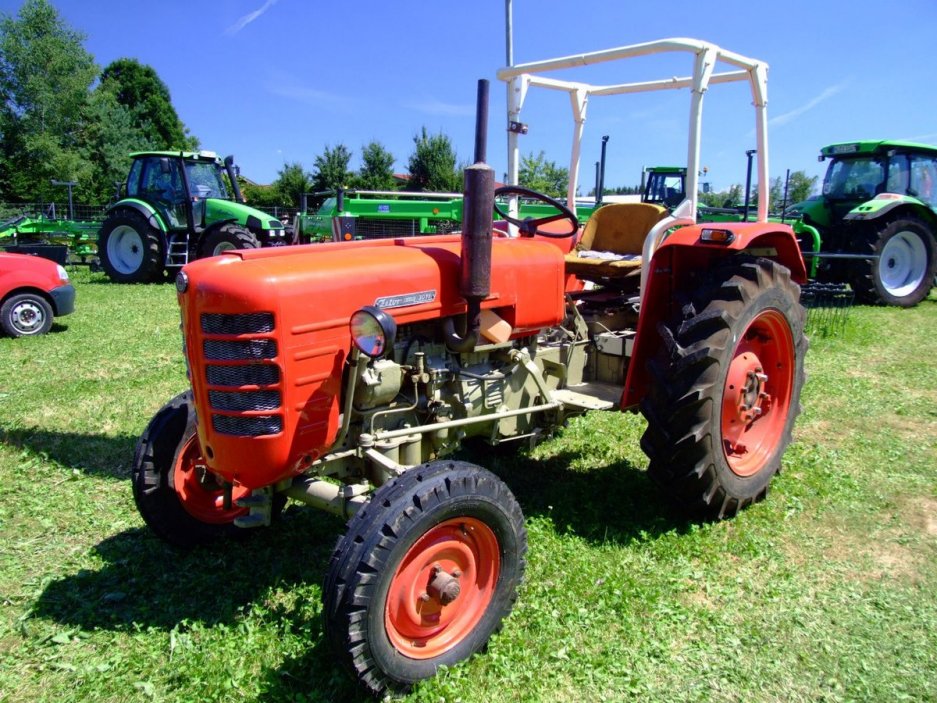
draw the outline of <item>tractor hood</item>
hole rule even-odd
[[[227,479],[255,489],[302,472],[308,465],[330,451],[339,431],[345,370],[352,344],[348,321],[363,306],[379,306],[400,325],[464,314],[466,305],[459,292],[461,238],[451,235],[404,239],[322,244],[297,247],[233,251],[187,264],[177,280],[191,383],[199,420],[198,433],[209,466]],[[559,248],[546,241],[504,238],[493,242],[490,293],[480,307],[492,310],[510,325],[513,337],[523,337],[560,322],[564,315],[564,258]]]
[[[212,223],[227,220],[235,220],[240,225],[256,230],[282,229],[283,225],[278,219],[268,214],[244,204],[222,199],[210,198],[205,200],[206,206],[206,223]]]

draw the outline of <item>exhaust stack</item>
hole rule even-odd
[[[492,234],[492,214],[494,207],[494,170],[486,163],[489,81],[482,79],[478,83],[475,140],[475,163],[465,169],[460,280],[460,292],[467,303],[467,319],[465,336],[455,334],[452,318],[448,318],[445,323],[446,342],[449,349],[456,352],[467,352],[473,350],[479,338],[481,303],[490,293]]]

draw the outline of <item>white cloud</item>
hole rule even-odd
[[[769,125],[776,127],[785,125],[791,122],[829,98],[843,90],[849,81],[846,81],[826,88],[818,95],[799,107],[777,116],[769,120]]]
[[[277,0],[266,0],[261,7],[241,17],[231,26],[225,30],[225,34],[229,36],[233,36],[264,14],[269,9],[279,1]]]
[[[475,112],[475,106],[458,104],[446,103],[432,98],[423,101],[404,104],[404,107],[420,112],[432,115],[455,116],[472,116]]]
[[[267,90],[272,94],[311,106],[321,108],[330,108],[344,111],[350,109],[351,100],[347,97],[298,84],[295,80],[281,76],[267,84]]]

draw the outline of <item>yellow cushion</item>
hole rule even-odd
[[[638,254],[642,252],[645,238],[654,225],[667,216],[668,210],[661,206],[648,203],[616,203],[602,206],[592,214],[587,222],[581,238],[576,248],[581,250],[604,251],[622,254]]]
[[[574,250],[565,257],[567,272],[585,278],[605,278],[626,276],[636,273],[641,265],[641,255],[646,236],[654,226],[668,215],[668,210],[661,206],[645,203],[617,203],[602,206],[591,215],[581,237]]]

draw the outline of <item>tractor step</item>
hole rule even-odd
[[[579,384],[569,388],[553,391],[553,398],[569,407],[586,410],[609,410],[619,406],[622,393],[622,386],[597,382]]]
[[[180,267],[188,264],[189,237],[187,232],[182,240],[173,237],[169,243],[169,247],[166,254],[165,265],[168,267]]]

